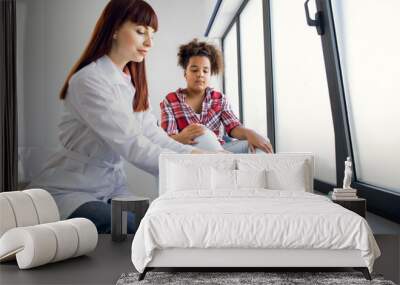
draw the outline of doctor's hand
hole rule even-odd
[[[262,136],[251,130],[246,131],[246,138],[248,142],[249,148],[252,153],[255,153],[256,148],[258,148],[267,153],[273,153],[273,148],[269,140],[267,140]]]
[[[204,134],[204,129],[202,125],[200,124],[190,124],[179,133],[175,135],[171,136],[173,138],[179,142],[183,144],[187,144],[192,145],[198,143],[194,141],[195,138]]]

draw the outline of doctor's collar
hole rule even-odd
[[[112,84],[132,85],[131,84],[131,76],[127,74],[126,74],[117,67],[107,55],[104,55],[96,61],[96,64],[106,73]]]

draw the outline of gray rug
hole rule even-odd
[[[138,281],[139,273],[134,273],[122,274],[116,285],[132,285],[141,284],[139,285],[154,284],[161,285],[165,284],[178,285],[195,284],[232,285],[261,284],[276,285],[280,284],[287,285],[307,284],[342,285],[365,284],[372,285],[396,285],[391,281],[384,280],[382,276],[372,275],[373,281],[366,280],[361,272],[148,272],[144,280]]]

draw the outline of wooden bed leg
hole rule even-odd
[[[138,281],[142,281],[145,277],[146,274],[148,270],[147,267],[146,267],[143,272],[139,274]]]
[[[372,280],[371,276],[367,267],[357,267],[353,269],[356,269],[354,270],[360,271],[362,272],[366,280]]]

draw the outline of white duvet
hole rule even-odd
[[[380,254],[380,250],[365,219],[354,213],[332,202],[326,197],[305,192],[250,189],[237,191],[212,193],[195,191],[172,192],[163,195],[154,201],[141,222],[132,244],[132,261],[136,269],[141,273],[152,258],[155,249],[175,248],[271,248],[278,249],[282,248],[297,249],[359,249],[371,273],[374,261]]]

